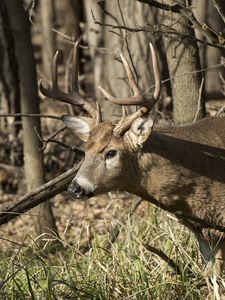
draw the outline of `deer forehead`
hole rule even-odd
[[[113,135],[113,130],[115,126],[115,122],[107,121],[102,123],[101,123],[94,128],[90,133],[88,140],[85,145],[85,152],[89,152],[92,151],[97,152],[101,152],[104,148],[112,146],[118,147],[120,144],[121,146],[121,141],[122,139],[117,137]]]

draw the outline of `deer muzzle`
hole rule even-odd
[[[95,195],[92,194],[94,193],[89,193],[84,189],[86,188],[81,187],[77,182],[73,182],[69,185],[68,190],[69,194],[72,198],[84,200],[89,198]]]

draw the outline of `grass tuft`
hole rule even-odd
[[[78,234],[78,238],[72,246],[65,234],[62,248],[46,248],[40,249],[31,238],[29,243],[23,243],[17,252],[9,251],[1,254],[0,265],[0,299],[125,299],[206,299],[209,292],[204,275],[201,270],[201,262],[197,255],[198,247],[192,234],[175,219],[163,211],[147,203],[143,203],[133,215],[123,218],[125,212],[123,207],[119,201],[111,200],[104,214],[114,214],[114,219],[119,225],[119,235],[109,248],[104,248],[104,243],[107,238],[109,229],[105,228],[104,232],[98,231],[98,222],[104,221],[87,222],[88,243],[80,238],[82,234]],[[180,274],[159,256],[148,250],[146,244],[163,252],[179,268]]]

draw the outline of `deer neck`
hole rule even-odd
[[[181,137],[177,138],[176,133],[176,129],[171,129],[166,131],[154,130],[149,137],[147,142],[139,154],[137,161],[136,172],[135,182],[130,187],[130,192],[134,193],[148,201],[157,205],[164,209],[173,213],[179,210],[185,211],[187,213],[193,213],[193,209],[188,201],[192,196],[197,185],[204,184],[208,180],[195,172],[195,171],[198,158],[197,158],[190,154],[195,152],[195,144],[188,141]],[[138,189],[135,183],[140,182]]]

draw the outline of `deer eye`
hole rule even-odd
[[[109,159],[114,157],[117,153],[117,151],[115,150],[109,150],[106,154],[106,159]]]

